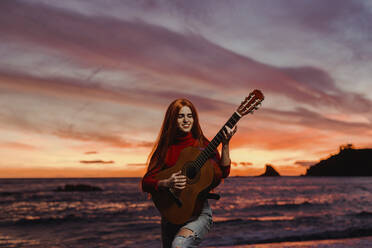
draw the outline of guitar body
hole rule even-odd
[[[201,152],[200,148],[196,147],[187,147],[181,151],[178,161],[173,167],[161,171],[154,177],[159,180],[168,179],[172,174],[181,170],[183,175],[187,177],[186,187],[182,190],[175,190],[174,195],[182,202],[182,206],[179,206],[172,197],[169,191],[165,190],[160,190],[152,194],[152,199],[155,205],[163,217],[167,219],[170,223],[177,224],[182,224],[188,221],[193,216],[202,210],[196,206],[201,205],[197,202],[203,200],[199,198],[199,194],[206,191],[209,191],[214,178],[214,167],[211,161],[207,160],[206,162],[192,179],[187,176],[187,171]]]

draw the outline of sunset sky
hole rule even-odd
[[[166,108],[176,98],[187,98],[193,102],[198,110],[202,129],[210,140],[236,109],[241,101],[254,89],[260,89],[266,96],[261,108],[252,115],[245,116],[238,124],[238,131],[231,141],[232,175],[258,175],[264,171],[265,164],[271,164],[283,175],[302,175],[310,165],[338,152],[340,145],[351,143],[357,148],[372,147],[372,1],[278,0],[229,1],[171,0],[136,1],[96,0],[87,1],[29,0],[25,1],[1,0],[0,8],[0,177],[111,177],[142,176],[147,158],[161,125]]]

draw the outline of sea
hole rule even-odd
[[[372,177],[230,177],[214,190],[221,196],[221,200],[209,200],[213,213],[214,226],[199,247],[255,247],[259,248],[276,247],[339,247],[372,247]],[[160,220],[159,214],[148,195],[142,192],[140,188],[141,178],[63,178],[59,179],[0,179],[0,247],[48,248],[67,247],[161,247]],[[54,191],[59,187],[63,187],[68,184],[83,184],[100,187],[103,191],[81,192],[72,192]]]

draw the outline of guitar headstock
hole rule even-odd
[[[248,97],[246,97],[244,101],[242,101],[240,106],[238,107],[237,112],[242,116],[243,116],[249,113],[253,113],[254,110],[257,110],[261,103],[264,99],[264,96],[260,90],[255,89],[255,90],[250,93]]]

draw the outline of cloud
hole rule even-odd
[[[90,151],[83,153],[88,155],[92,154],[98,154],[98,152],[96,151]]]
[[[299,160],[300,161],[295,161],[295,163],[293,164],[305,167],[309,167],[317,163],[318,162],[320,161],[313,161]]]
[[[241,130],[234,136],[231,142],[231,146],[235,148],[245,147],[258,149],[262,149],[271,151],[282,150],[292,150],[315,149],[319,147],[323,147],[330,142],[330,137],[325,137],[322,132],[308,129],[306,129],[299,131],[294,131],[290,129],[272,129],[268,127],[262,128],[256,126],[254,130],[251,129],[246,131]]]
[[[276,170],[278,171],[281,176],[298,176],[300,172],[300,175],[304,175],[306,171],[306,168],[302,166],[294,165],[283,165],[279,166],[276,166]]]
[[[93,101],[110,101],[125,106],[129,105],[158,110],[164,112],[171,99],[182,97],[188,98],[196,105],[198,110],[206,114],[226,118],[236,106],[223,101],[200,96],[191,93],[183,94],[174,90],[159,91],[143,90],[126,90],[118,88],[106,88],[99,84],[88,85],[78,80],[69,81],[62,79],[45,79],[7,72],[9,73],[0,75],[0,87],[9,90],[19,91],[30,94],[44,94],[48,96],[64,98],[68,97],[81,102],[83,97]],[[261,145],[269,149],[279,149],[295,147],[299,149],[310,146],[312,144],[324,145],[327,139],[322,132],[328,131],[332,133],[347,134],[363,133],[369,137],[370,125],[366,123],[343,121],[331,119],[321,114],[302,107],[298,107],[291,111],[279,110],[267,107],[262,107],[257,115],[248,122],[239,122],[239,133],[249,133],[249,136],[234,137],[234,144],[238,146],[245,146],[249,143]],[[107,132],[102,133],[102,130],[81,130],[74,128],[49,121],[48,125],[42,122],[39,123],[38,118],[28,118],[29,114],[16,110],[6,115],[0,113],[2,124],[14,128],[40,133],[48,133],[64,139],[73,139],[88,142],[99,142],[109,144],[115,147],[127,148],[134,147],[152,147],[153,142],[125,140],[116,134],[111,134]],[[291,126],[300,127],[309,131],[294,132],[290,130]],[[273,129],[271,125],[266,127],[266,123],[275,123],[280,130]],[[145,121],[140,115],[137,122]],[[334,89],[331,84],[328,89]],[[251,134],[253,126],[255,131]],[[314,141],[312,143],[303,140]],[[43,114],[38,112],[37,115]]]
[[[19,92],[37,94],[41,94],[53,97],[58,97],[62,99],[70,98],[73,100],[81,100],[85,99],[98,102],[103,101],[109,101],[125,105],[129,104],[133,106],[159,108],[163,110],[165,106],[175,99],[180,98],[188,98],[196,105],[198,105],[201,111],[210,111],[218,113],[222,110],[231,110],[235,108],[235,105],[220,100],[212,99],[194,94],[191,92],[186,93],[178,91],[177,89],[138,89],[129,89],[124,87],[104,86],[104,82],[91,84],[86,83],[82,80],[77,79],[59,78],[43,78],[32,76],[19,72],[6,72],[0,70],[0,88]]]
[[[145,174],[145,169],[143,168],[124,170],[104,168],[100,169],[82,168],[52,168],[34,167],[29,168],[0,168],[0,175],[4,178],[58,178],[62,177],[71,178],[94,177],[92,178],[107,177],[136,177],[141,176]]]
[[[238,167],[239,164],[241,166],[239,167],[244,167],[253,165],[253,163],[249,162],[238,162],[232,161],[231,164],[232,166],[237,167]]]
[[[145,163],[128,163],[130,164],[126,164],[127,166],[134,167],[147,167],[147,164]]]
[[[302,107],[296,107],[294,111],[275,110],[277,109],[264,108],[260,111],[262,119],[284,125],[293,125],[293,124],[304,127],[321,130],[325,130],[335,132],[352,134],[359,133],[369,133],[370,127],[370,123],[352,122],[351,118],[348,119],[351,121],[344,121],[332,119],[325,116],[320,113],[309,110]]]
[[[54,130],[53,134],[58,137],[65,139],[71,139],[83,141],[88,142],[96,142],[109,144],[113,147],[124,148],[138,148],[140,147],[149,148],[153,146],[153,142],[143,141],[129,141],[125,140],[119,136],[115,135],[111,135],[104,132],[104,133],[96,131],[88,132],[90,131],[80,131],[64,129]]]
[[[39,112],[26,112],[22,110],[13,111],[4,107],[0,113],[1,126],[3,130],[13,130],[43,135],[51,135],[63,139],[75,140],[85,142],[96,142],[109,145],[113,147],[124,148],[149,148],[153,146],[153,142],[142,140],[135,140],[131,138],[126,138],[124,131],[119,134],[108,127],[104,131],[99,125],[91,127],[87,127],[87,123],[80,124],[74,127],[74,124],[67,125],[62,121],[49,115],[48,117],[48,121],[45,121],[45,113]],[[10,147],[24,149],[34,149],[34,147],[16,142],[16,143],[4,143],[4,147]],[[78,119],[77,118],[72,121],[77,123]]]
[[[86,16],[41,4],[30,4],[22,3],[20,6],[9,1],[4,6],[0,24],[3,37],[31,43],[67,54],[81,65],[86,64],[93,66],[115,67],[155,75],[166,81],[175,77],[189,81],[190,85],[196,84],[208,86],[220,91],[225,90],[227,94],[235,94],[247,88],[261,88],[265,92],[282,95],[299,102],[314,106],[326,105],[334,108],[361,113],[370,112],[372,105],[370,100],[358,94],[343,91],[335,86],[331,76],[321,68],[307,67],[282,68],[264,64],[226,49],[193,32],[182,33],[173,31],[138,20],[129,21],[100,16]],[[31,32],[25,32],[25,25]]]
[[[367,31],[372,29],[372,18],[370,8],[366,2],[360,1],[338,1],[336,5],[331,1],[316,0],[309,3],[292,1],[290,5],[282,6],[284,10],[288,6],[287,10],[290,14],[290,22],[296,21],[301,27],[312,32],[317,32],[324,35],[349,48],[353,53],[356,59],[366,58],[371,58],[372,54],[370,49],[367,48],[367,40],[371,41],[371,37]]]
[[[28,144],[17,142],[4,142],[0,143],[0,148],[7,149],[25,150],[31,151],[36,150],[38,150],[39,149],[35,146]]]
[[[249,166],[254,164],[250,162],[249,162],[239,162],[239,165],[244,166]]]
[[[286,150],[298,151],[303,150],[314,152],[321,151],[321,155],[326,151],[325,147],[331,148],[334,147],[333,149],[339,146],[341,142],[349,142],[346,140],[358,140],[358,145],[363,145],[369,143],[367,137],[371,138],[372,134],[370,130],[370,124],[362,123],[351,123],[344,121],[333,120],[311,111],[307,111],[303,109],[298,109],[294,111],[279,111],[271,109],[262,109],[261,115],[247,122],[243,120],[238,124],[238,131],[232,139],[231,146],[235,148],[243,147],[264,149],[269,151]],[[367,143],[363,139],[367,139]]]
[[[232,102],[236,100],[236,96],[249,93],[250,89],[260,88],[267,97],[258,115],[247,123],[240,123],[239,134],[233,140],[234,148],[251,146],[272,150],[288,149],[293,150],[308,149],[312,151],[339,141],[344,136],[372,137],[370,130],[372,103],[365,95],[349,92],[338,86],[333,73],[325,69],[336,65],[323,66],[328,60],[320,61],[309,66],[301,64],[305,59],[288,63],[288,59],[275,65],[258,56],[240,54],[233,49],[228,49],[201,29],[171,28],[144,21],[141,17],[129,19],[106,16],[96,13],[93,8],[81,8],[75,11],[35,2],[5,0],[0,2],[0,29],[2,40],[1,48],[6,52],[0,54],[0,84],[1,94],[5,95],[9,92],[18,92],[38,100],[35,108],[43,104],[48,107],[53,100],[40,103],[39,96],[62,100],[70,104],[56,107],[51,115],[41,110],[33,112],[19,104],[7,103],[0,113],[1,126],[41,134],[51,134],[62,139],[69,139],[87,142],[97,142],[120,148],[150,148],[154,144],[145,140],[135,140],[129,137],[149,130],[154,131],[154,127],[145,122],[163,112],[173,99],[184,97],[189,98],[212,126],[217,125],[214,118],[226,117],[236,107]],[[288,30],[278,29],[285,40],[294,39],[292,44],[283,45],[275,34],[272,39],[264,39],[265,53],[261,53],[262,58],[269,53],[265,46],[270,45],[290,50],[295,42],[297,48],[304,48],[309,45],[296,38],[311,31],[330,35],[319,37],[321,48],[330,53],[336,49],[329,40],[338,41],[345,45],[349,44],[355,56],[369,57],[370,50],[366,51],[365,40],[371,40],[370,32],[362,32],[371,26],[366,9],[359,3],[342,2],[335,6],[318,1],[310,8],[304,8],[302,3],[280,1],[267,13],[259,17],[270,23],[281,17],[279,26]],[[111,122],[132,130],[118,134],[118,129],[107,125],[105,130],[90,127],[84,118],[76,115],[70,126],[59,123],[58,119],[69,107],[86,100],[98,104],[113,103],[120,108],[133,110],[134,115],[145,109],[150,114],[144,117],[139,115],[133,121],[119,111],[109,116]],[[194,15],[199,18],[206,16],[196,11],[209,11],[208,19],[225,11],[226,4],[204,3],[202,10],[193,8],[198,2],[178,4],[167,1],[166,6],[174,6],[182,16]],[[248,47],[258,31],[271,34],[272,29],[264,30],[262,23],[242,22],[231,25],[231,30],[240,31],[241,23],[246,23],[249,28],[256,25],[255,30],[245,30],[248,40],[234,39]],[[27,65],[34,57],[25,60],[22,49],[40,54],[39,60],[44,62],[37,65]],[[291,105],[288,111],[270,100],[280,96]],[[260,2],[250,3],[252,14],[256,8],[262,11],[266,5]],[[98,110],[88,120],[104,120]],[[12,44],[17,44],[18,53],[7,52]],[[256,19],[257,15],[247,15],[243,7],[241,16]],[[359,114],[366,119],[363,123],[352,117]],[[280,59],[293,56],[294,50],[290,55],[277,53]],[[340,119],[330,117],[336,113],[345,115]],[[67,65],[74,70],[66,70],[60,65]],[[55,68],[62,73],[53,75]],[[126,5],[117,5],[119,10]],[[161,6],[156,4],[149,9]],[[296,33],[303,27],[302,33]],[[86,71],[91,72],[88,77]]]
[[[85,164],[111,164],[115,163],[115,162],[111,160],[111,161],[95,160],[81,160],[78,162]]]
[[[141,94],[145,94],[147,91],[141,91],[137,92],[132,90],[116,88],[107,89],[101,84],[91,84],[87,83],[82,80],[65,78],[44,78],[28,75],[26,73],[10,71],[0,71],[0,87],[6,89],[21,92],[46,95],[55,97],[75,99],[84,99],[84,98],[95,101],[102,101],[106,100],[126,104],[130,103],[132,101],[139,103],[139,99],[144,99]]]
[[[230,176],[257,176],[263,173],[264,173],[265,169],[262,167],[263,168],[250,167],[246,168],[248,167],[241,168],[243,167],[235,167],[235,166],[231,169],[230,174]]]

